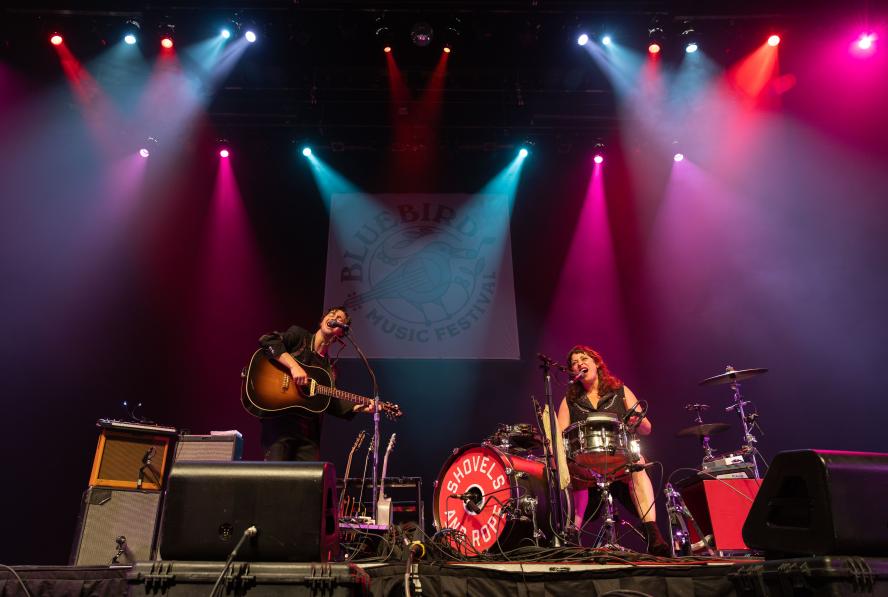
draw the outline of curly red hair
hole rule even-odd
[[[585,354],[592,358],[596,365],[598,381],[598,389],[599,395],[603,396],[608,393],[617,390],[623,386],[622,381],[611,373],[603,359],[599,353],[591,347],[587,345],[576,345],[570,351],[567,356],[567,366],[570,367],[572,356],[576,354]],[[582,385],[578,384],[571,384],[568,389],[567,394],[567,398],[578,398],[583,391]]]

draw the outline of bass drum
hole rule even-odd
[[[452,541],[453,547],[466,555],[474,555],[491,550],[498,552],[536,544],[535,531],[541,530],[540,543],[551,542],[554,536],[552,528],[556,512],[553,505],[549,503],[544,462],[511,454],[486,443],[482,444],[469,444],[455,450],[443,466],[436,480],[433,502],[436,530],[453,529],[465,536],[462,542]],[[562,502],[567,514],[565,521],[570,519],[570,500],[567,491],[562,491]]]

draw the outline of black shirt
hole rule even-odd
[[[599,398],[598,408],[593,407],[585,393],[581,393],[579,397],[575,399],[569,398],[567,401],[571,423],[585,420],[587,416],[591,414],[607,412],[615,414],[622,419],[626,415],[627,411],[624,395],[625,395],[624,386],[620,386],[618,389],[610,391]]]
[[[307,441],[318,447],[320,442],[323,413],[319,414],[298,410],[300,411],[262,419],[262,444],[265,449],[280,439],[288,439],[302,442]],[[301,363],[320,367],[331,374],[331,379],[335,379],[334,368],[328,356],[322,356],[313,350],[313,342],[314,334],[298,326],[292,326],[282,333],[276,332],[262,336],[258,341],[268,354],[269,358],[275,358],[284,352],[288,352]],[[341,418],[351,419],[354,415],[352,403],[333,398],[325,412]]]

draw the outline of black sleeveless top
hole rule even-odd
[[[585,420],[587,416],[591,414],[608,412],[615,414],[621,418],[627,413],[627,409],[625,405],[625,396],[624,386],[621,386],[617,389],[611,391],[600,397],[598,408],[593,407],[584,391],[577,399],[568,398],[567,402],[571,423]]]

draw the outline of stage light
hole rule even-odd
[[[681,153],[675,153],[673,157],[674,162],[680,162],[684,160],[684,155]]]
[[[781,39],[779,35],[774,34],[768,37],[767,44],[772,47],[776,47],[780,43]]]
[[[228,158],[230,155],[229,149],[224,148],[219,151],[219,156],[222,158]]]
[[[434,35],[434,31],[430,24],[426,22],[418,22],[413,25],[410,34],[410,38],[413,44],[419,47],[427,47],[432,41]]]
[[[158,26],[159,33],[161,38],[160,43],[163,49],[169,50],[174,47],[175,25],[168,23],[163,23]]]
[[[584,33],[580,34],[577,39],[577,44],[581,46],[585,46],[588,42],[589,38],[588,34]]]
[[[306,157],[308,157],[312,155],[312,150],[311,148],[306,146],[302,150],[302,155]]]
[[[55,33],[51,35],[50,40],[49,40],[52,45],[58,46],[62,44],[64,40],[62,36],[57,33]]]
[[[862,34],[858,39],[856,43],[857,49],[865,51],[873,49],[875,42],[877,38],[875,34],[870,33],[868,34]]]
[[[462,22],[459,18],[454,16],[450,20],[444,28],[441,37],[443,44],[443,51],[450,54],[460,41],[463,26]]]
[[[150,156],[152,150],[158,146],[158,140],[154,137],[150,136],[145,139],[144,143],[139,150],[139,155],[144,158],[146,158]]]
[[[375,20],[375,29],[374,34],[379,44],[379,46],[385,53],[389,53],[392,51],[393,43],[393,35],[391,27],[386,16],[382,15]]]
[[[251,30],[249,30],[245,32],[244,37],[248,43],[255,43],[257,40],[257,35]]]
[[[231,31],[228,29],[221,29],[220,34],[223,39],[227,39],[231,38]]]
[[[681,34],[681,37],[685,46],[685,53],[695,53],[699,48],[699,39],[696,30],[687,21],[683,25],[683,30]]]
[[[656,18],[652,23],[648,30],[648,36],[649,40],[648,51],[652,55],[660,53],[663,47],[665,36],[662,28]]]
[[[609,46],[613,44],[612,38],[608,35],[604,35],[601,41],[604,46]]]
[[[595,144],[594,149],[593,162],[599,165],[604,162],[605,149],[605,145],[600,142]]]
[[[523,147],[519,149],[518,155],[521,159],[526,158],[529,154],[529,152],[527,148]]]
[[[139,22],[135,20],[127,20],[122,32],[124,42],[128,45],[135,45],[138,40],[138,36],[141,31],[141,27]]]

